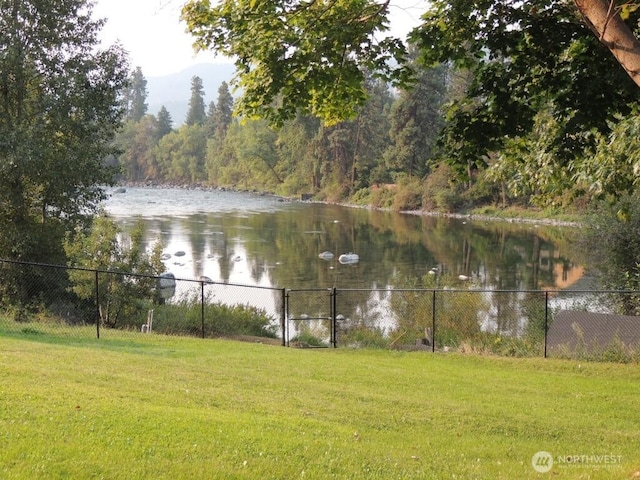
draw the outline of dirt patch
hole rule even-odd
[[[219,337],[221,338],[230,340],[239,341],[253,343],[258,343],[262,344],[271,345],[282,346],[282,339],[266,337],[255,336],[249,335],[228,335],[228,336]]]

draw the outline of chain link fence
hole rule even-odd
[[[298,347],[387,348],[402,350],[475,352],[509,356],[535,356],[623,361],[640,361],[640,292],[626,291],[506,291],[471,289],[287,289],[216,283],[205,277],[197,279],[179,279],[170,274],[155,277],[116,272],[0,260],[0,335],[16,334],[102,337],[125,332],[140,337],[151,334],[184,335],[207,338],[224,336]]]
[[[65,336],[102,338],[116,333],[129,332],[138,336],[149,334],[181,335],[208,338],[224,336],[257,339],[282,344],[278,334],[283,328],[280,321],[284,304],[282,289],[267,288],[215,283],[208,278],[192,279],[176,278],[170,273],[158,277],[117,272],[0,260],[0,334],[43,334]]]

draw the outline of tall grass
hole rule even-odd
[[[113,331],[106,339],[66,339],[26,331],[0,336],[0,479],[106,478],[110,479],[257,478],[275,479],[294,478],[438,479],[445,478],[517,479],[542,478],[531,466],[532,455],[542,449],[555,455],[617,455],[621,461],[606,468],[592,463],[556,466],[548,478],[629,478],[640,469],[640,438],[638,405],[640,374],[637,365],[582,363],[562,360],[520,359],[373,350],[294,349],[222,340],[203,340]]]

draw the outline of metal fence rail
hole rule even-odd
[[[219,283],[206,279],[181,279],[166,275],[161,277],[4,260],[0,260],[0,334],[39,334],[103,337],[123,330],[139,336],[150,334],[186,335],[205,338],[223,336],[271,339],[282,346],[318,347],[366,347],[429,351],[468,351],[515,356],[547,356],[628,361],[640,359],[640,317],[635,315],[640,301],[640,293],[631,291],[507,291],[468,289],[288,289]]]

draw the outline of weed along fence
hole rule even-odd
[[[626,313],[635,312],[640,304],[640,293],[627,291],[507,291],[475,289],[306,289],[262,287],[214,282],[207,278],[181,279],[169,274],[157,276],[0,260],[0,335],[49,335],[98,337],[127,334],[137,338],[159,334],[192,336],[204,338],[227,337],[309,348],[386,348],[432,352],[439,351],[463,351],[515,356],[541,356],[628,361],[640,359],[640,317]]]

